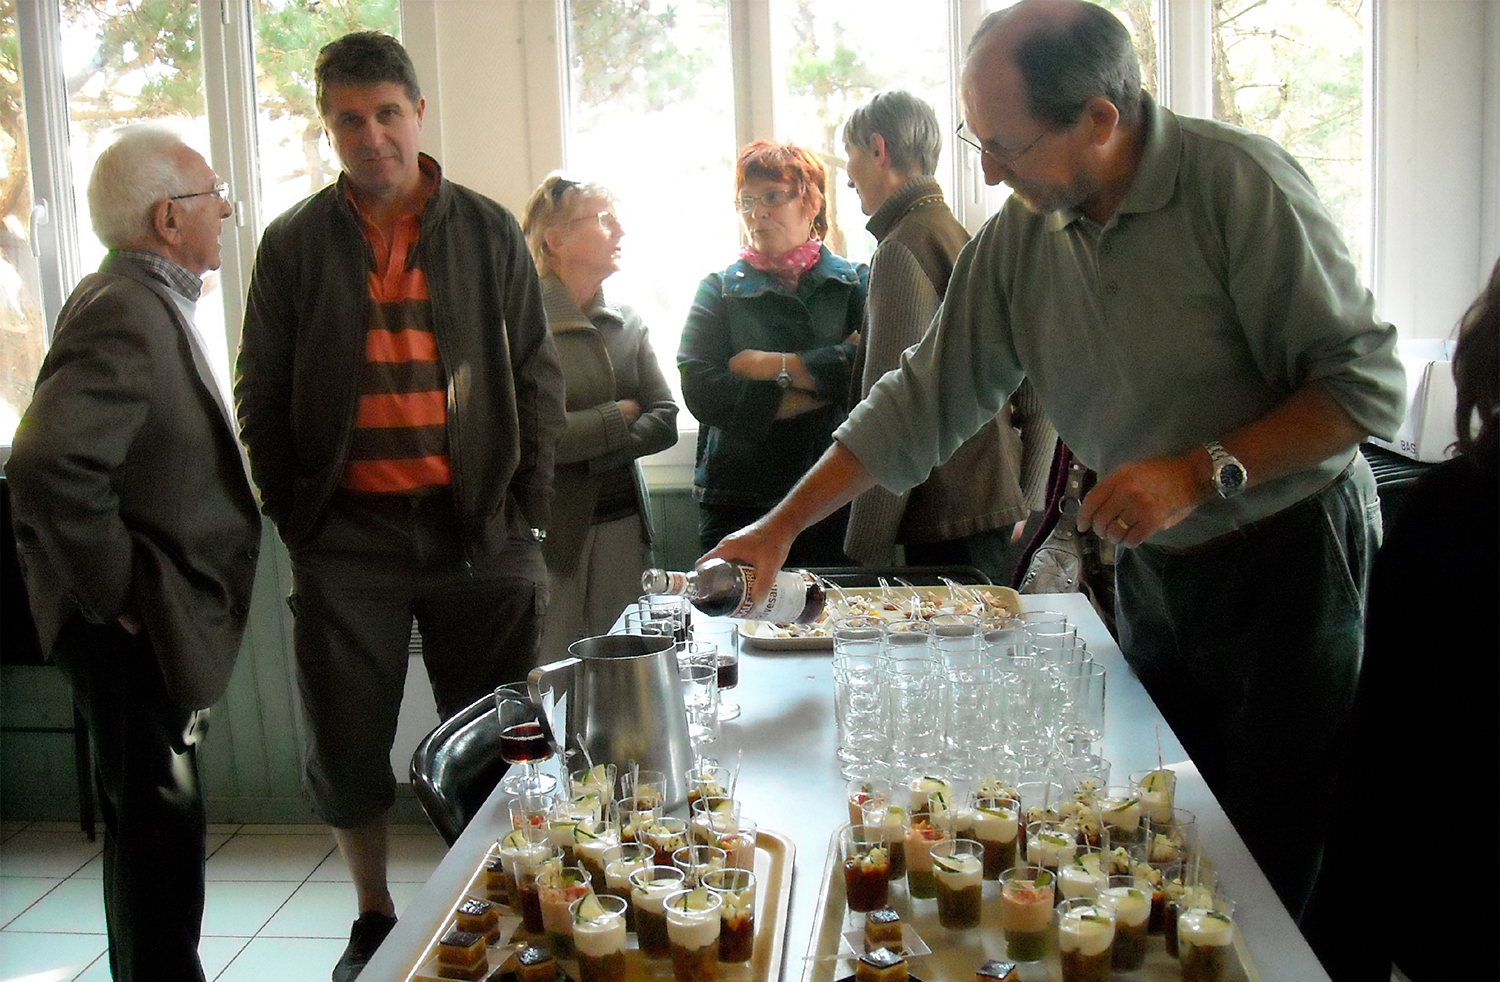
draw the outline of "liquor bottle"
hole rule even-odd
[[[817,619],[823,611],[826,597],[824,590],[811,573],[804,570],[784,570],[777,574],[767,599],[760,605],[752,605],[750,599],[756,576],[754,568],[732,561],[713,559],[699,565],[692,571],[683,573],[650,568],[642,574],[642,587],[649,593],[685,595],[695,607],[710,616],[760,620],[776,623],[809,623]]]

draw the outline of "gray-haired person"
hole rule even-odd
[[[12,497],[18,552],[42,649],[63,669],[88,728],[104,827],[103,884],[111,973],[115,980],[204,980],[197,950],[204,906],[205,814],[195,755],[205,713],[226,689],[246,625],[261,524],[225,402],[193,319],[204,273],[220,266],[219,224],[232,212],[211,166],[170,132],[139,127],[126,131],[98,158],[87,194],[95,232],[109,250],[98,271],[82,279],[62,311],[30,405],[19,423],[6,473]]]
[[[857,191],[877,246],[870,263],[870,288],[856,369],[854,402],[868,394],[878,378],[897,366],[902,352],[923,337],[941,304],[957,255],[970,236],[947,206],[935,175],[944,135],[931,106],[906,91],[881,92],[852,112],[843,132],[850,186]],[[1024,381],[1010,401],[921,483],[902,495],[875,486],[854,499],[844,552],[865,566],[897,563],[896,545],[902,546],[904,563],[912,565],[969,565],[981,569],[996,583],[1009,583],[1020,548],[1019,531],[1030,510],[1040,509],[1057,435]]]

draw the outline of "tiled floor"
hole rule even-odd
[[[326,982],[346,942],[356,906],[353,887],[328,831],[320,826],[224,825],[209,828],[206,906],[200,950],[207,979],[233,982]],[[36,822],[0,824],[0,982],[109,982],[107,962],[99,843],[89,843],[75,824]],[[447,849],[428,826],[406,826],[392,829],[390,867],[391,888],[398,910],[415,897]]]

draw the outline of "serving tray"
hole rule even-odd
[[[790,899],[795,845],[783,834],[761,828],[757,832],[753,873],[756,877],[755,939],[751,960],[737,965],[719,964],[720,978],[739,982],[776,982],[781,979]],[[439,928],[413,958],[406,982],[451,982],[438,976],[437,951],[441,937],[454,925],[455,911],[467,897],[485,898],[483,875],[485,865],[498,854],[493,846],[474,867],[473,874],[454,898]],[[506,943],[520,925],[520,918],[502,907],[502,943],[488,948],[490,972],[485,978],[491,982],[504,982],[512,976],[504,965],[516,946]],[[627,982],[661,982],[663,965],[670,978],[670,964],[661,960],[652,961],[637,949],[633,933],[627,940]],[[572,979],[578,979],[577,961],[560,958],[559,963]]]
[[[1008,587],[989,585],[961,586],[958,597],[948,586],[931,587],[845,588],[841,594],[830,594],[827,610],[822,618],[810,625],[786,625],[753,620],[744,622],[740,632],[742,641],[762,649],[775,650],[832,650],[831,629],[833,618],[844,613],[840,605],[841,597],[852,601],[856,613],[867,613],[892,622],[911,618],[913,592],[920,601],[918,615],[929,618],[941,613],[970,613],[978,609],[972,597],[977,596],[990,612],[1005,611],[1012,615],[1021,612],[1020,594]]]
[[[910,971],[928,982],[973,982],[976,969],[988,959],[1009,960],[1000,920],[999,881],[984,881],[980,927],[954,932],[939,925],[935,900],[912,900],[902,880],[891,883],[890,905],[902,915],[904,925],[918,934],[932,953],[909,959]],[[800,975],[801,982],[834,982],[852,974],[855,963],[847,941],[841,941],[845,932],[863,932],[863,914],[853,914],[847,910],[840,843],[842,827],[835,830],[825,859],[815,917],[813,937],[814,950],[809,952]],[[1144,968],[1131,973],[1115,973],[1137,982],[1181,982],[1179,962],[1166,953],[1162,935],[1150,935]],[[1237,927],[1233,946],[1238,958],[1229,975],[1236,982],[1260,982]],[[1033,966],[1040,970],[1035,978],[1060,979],[1060,963],[1055,946],[1046,960]]]

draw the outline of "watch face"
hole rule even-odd
[[[1230,463],[1222,465],[1218,471],[1218,482],[1225,492],[1235,492],[1241,489],[1245,482],[1245,471],[1240,465]]]

